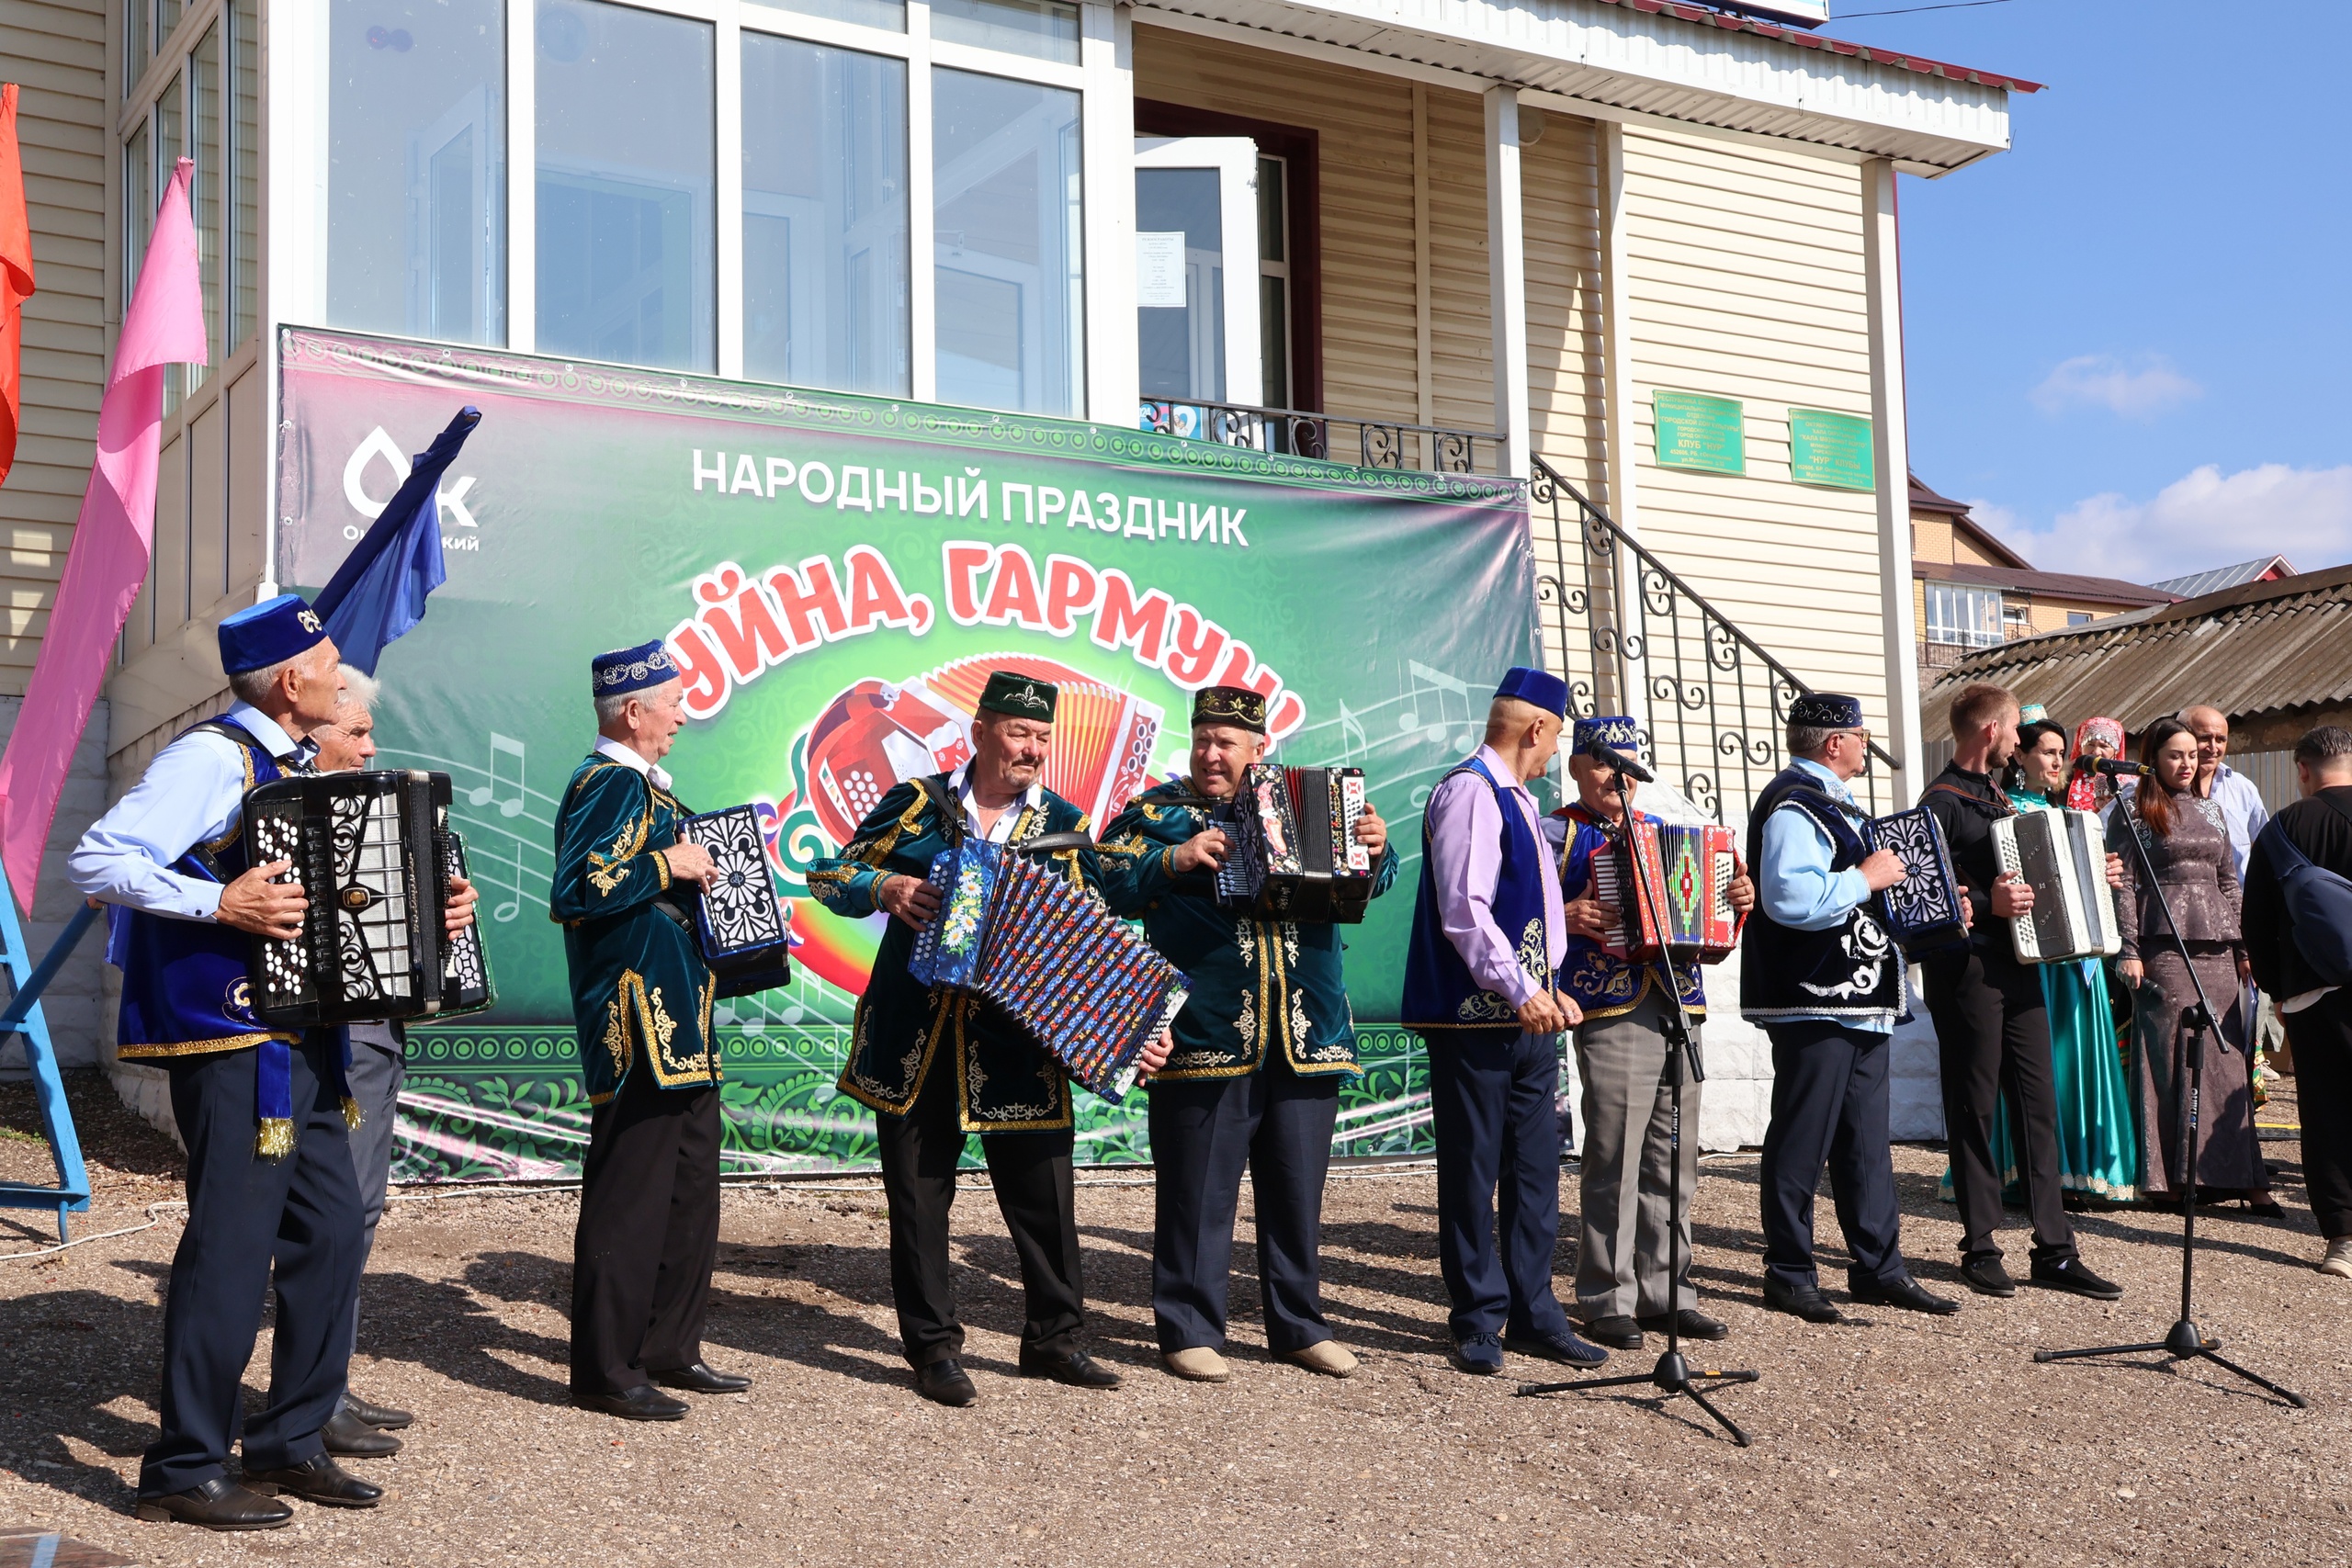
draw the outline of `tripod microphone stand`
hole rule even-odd
[[[2085,1358],[2162,1352],[2171,1364],[2196,1359],[2209,1361],[2276,1395],[2296,1408],[2309,1407],[2305,1398],[2220,1355],[2221,1339],[2206,1337],[2192,1319],[2198,1146],[2204,1045],[2208,1033],[2217,1032],[2214,1016],[2150,856],[2136,797],[2119,806],[2125,814],[2137,863],[2162,914],[2167,932],[2179,948],[2197,998],[2182,1022],[2189,1049],[2185,1095],[2178,1115],[2183,1218],[2179,1316],[2162,1341],[2033,1352],[2034,1362],[2048,1363]],[[2144,787],[2164,787],[2151,776]]]
[[[1661,939],[1656,963],[1668,1010],[1664,1022],[1668,1048],[1665,1073],[1670,1093],[1667,1347],[1650,1372],[1521,1385],[1517,1392],[1521,1397],[1649,1383],[1666,1398],[1687,1395],[1743,1448],[1749,1446],[1747,1435],[1708,1399],[1700,1385],[1758,1382],[1758,1371],[1690,1369],[1679,1345],[1684,1269],[1681,1149],[1686,1075],[1691,1080],[1704,1082],[1704,1071],[1668,949]],[[1623,830],[1630,836],[1635,824],[1624,780],[1632,766],[1621,760],[1611,760]],[[1668,929],[1661,911],[1654,907],[1635,857],[1633,876],[1637,897],[1662,940]]]

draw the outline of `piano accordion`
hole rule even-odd
[[[1361,768],[1289,767],[1258,762],[1248,767],[1234,798],[1217,804],[1210,818],[1231,840],[1231,851],[1216,876],[1216,900],[1221,907],[1247,910],[1263,919],[1309,923],[1362,923],[1370,899],[1374,868],[1370,849],[1354,839],[1355,827],[1366,808],[1366,790]]]
[[[2011,919],[2016,952],[2024,964],[2048,964],[2113,955],[2122,945],[2113,894],[2105,878],[2106,854],[2103,829],[2096,814],[2072,809],[2030,810],[1993,821],[1992,835],[1998,869],[2018,874],[2034,894],[2031,909]]]
[[[933,857],[927,878],[940,895],[940,909],[916,939],[908,966],[911,976],[924,985],[969,990],[995,1003],[1090,1090],[1114,1104],[1135,1085],[1141,1051],[1171,1023],[1190,995],[1184,978],[1137,933],[1057,869],[1005,846],[970,840]]]
[[[1876,898],[1891,936],[1907,956],[1917,956],[1967,941],[1962,892],[1939,823],[1922,807],[1860,821],[1860,835],[1869,851],[1891,850],[1905,867],[1905,878],[1882,891]]]
[[[478,925],[451,937],[444,928],[448,879],[466,874],[463,843],[448,825],[450,781],[445,773],[413,771],[367,771],[289,777],[257,785],[243,798],[242,835],[249,866],[287,860],[290,869],[275,880],[300,885],[308,899],[301,935],[292,939],[251,939],[252,1009],[265,1023],[301,1027],[461,1014],[487,1009],[495,998]]]
[[[717,998],[732,998],[786,986],[791,981],[789,917],[775,891],[758,820],[752,807],[744,805],[687,818],[679,824],[680,840],[697,844],[710,854],[718,871],[710,887],[691,893],[692,920],[701,955],[715,976]]]
[[[1662,947],[1679,963],[1719,964],[1736,948],[1741,922],[1728,902],[1729,889],[1738,872],[1733,830],[1717,825],[1679,825],[1643,820],[1631,832],[1613,834],[1608,846],[1591,858],[1592,894],[1612,919],[1599,945],[1614,956],[1633,964],[1654,962]]]

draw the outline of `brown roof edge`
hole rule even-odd
[[[1945,515],[1977,547],[2007,566],[2022,570],[2033,570],[2030,561],[1972,518],[1968,503],[1946,497],[1928,487],[1915,473],[1909,476],[1908,503],[1911,511]]]

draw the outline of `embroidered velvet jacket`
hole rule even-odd
[[[888,920],[866,989],[855,1009],[850,1057],[839,1082],[842,1090],[881,1114],[904,1115],[944,1053],[957,1078],[960,1122],[967,1131],[986,1133],[1059,1130],[1074,1125],[1069,1080],[1058,1063],[1003,1011],[966,990],[925,987],[907,972],[916,931],[895,916]],[[807,877],[812,894],[832,912],[854,919],[874,914],[876,886],[888,874],[922,878],[963,824],[944,821],[929,795],[910,781],[888,792],[838,857],[819,862]],[[1016,846],[1046,834],[1090,830],[1080,808],[1042,788],[1035,805],[1017,805],[1008,842]],[[1066,875],[1100,894],[1095,852],[1071,847],[1048,857]]]
[[[711,1032],[715,985],[679,900],[668,897],[671,877],[662,851],[676,842],[678,822],[688,814],[676,798],[631,768],[593,753],[579,766],[567,787],[557,820],[550,915],[562,925],[583,1076],[592,1103],[605,1103],[641,1061],[662,1089],[694,1089],[719,1080],[721,1065]]]
[[[1196,794],[1189,780],[1160,784],[1130,803],[1107,829],[1100,849],[1105,900],[1115,914],[1140,919],[1150,942],[1188,978],[1192,996],[1173,1024],[1173,1053],[1157,1080],[1238,1077],[1262,1067],[1277,1047],[1293,1070],[1305,1075],[1357,1073],[1352,1016],[1343,985],[1341,925],[1268,921],[1220,908],[1214,902],[1214,873],[1172,870],[1174,849],[1208,827],[1207,808],[1170,803]],[[1374,874],[1373,896],[1384,894],[1396,878],[1399,859],[1392,843]]]

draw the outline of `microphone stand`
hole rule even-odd
[[[2181,952],[2197,999],[2182,1020],[2189,1046],[2185,1100],[2179,1108],[2179,1168],[2182,1179],[2180,1315],[2162,1341],[2033,1352],[2034,1362],[2048,1363],[2084,1358],[2162,1352],[2171,1364],[2191,1359],[2208,1360],[2300,1408],[2309,1407],[2305,1398],[2218,1354],[2222,1341],[2206,1337],[2192,1318],[2199,1125],[2204,1047],[2207,1034],[2216,1029],[2211,1007],[2149,854],[2136,792],[2131,801],[2118,800],[2129,824],[2131,840],[2142,874],[2154,897],[2169,935]],[[2142,787],[2163,787],[2152,777],[2143,777]]]
[[[1704,1082],[1703,1063],[1690,1023],[1666,938],[1668,929],[1662,910],[1655,908],[1631,842],[1634,824],[1623,766],[1614,770],[1615,785],[1634,873],[1635,894],[1660,940],[1656,963],[1668,1006],[1663,1026],[1668,1047],[1664,1076],[1670,1093],[1667,1347],[1650,1372],[1521,1385],[1516,1393],[1528,1396],[1648,1383],[1667,1398],[1686,1395],[1727,1432],[1738,1447],[1750,1447],[1748,1436],[1705,1396],[1701,1384],[1758,1382],[1757,1371],[1691,1370],[1679,1346],[1684,1276],[1681,1149],[1686,1075],[1690,1081]]]

